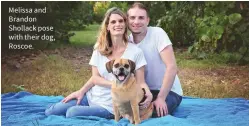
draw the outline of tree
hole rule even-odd
[[[52,23],[55,28],[55,36],[58,41],[62,41],[66,43],[69,43],[69,37],[74,34],[70,34],[69,31],[74,30],[82,30],[89,24],[93,23],[93,4],[89,2],[73,1],[68,2],[70,1],[60,2],[55,1],[51,2],[38,2],[36,3],[41,4],[48,7],[49,15],[49,19],[51,19]],[[46,18],[42,21],[46,22]]]
[[[111,1],[107,1],[105,2],[95,2],[93,7],[94,13],[94,19],[97,23],[101,23],[105,14],[107,11],[109,9],[113,7],[119,7],[117,8],[121,9],[125,14],[128,8],[128,3],[126,2],[119,2]]]

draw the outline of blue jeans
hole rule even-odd
[[[182,96],[181,96],[176,93],[172,91],[170,91],[165,100],[166,104],[167,102],[168,114],[172,115],[174,111],[180,104],[182,100]],[[159,90],[151,90],[151,92],[153,95],[153,99],[152,101],[156,100],[157,96],[159,92]],[[152,116],[153,117],[158,117],[157,114],[156,109],[154,109]]]
[[[85,95],[81,101],[80,105],[76,105],[77,100],[72,100],[66,103],[59,102],[49,107],[45,110],[45,115],[63,115],[67,117],[82,116],[96,116],[109,119],[114,118],[113,114],[109,112],[109,111],[104,108],[100,106],[95,105],[93,106],[89,106],[88,101],[86,96]]]

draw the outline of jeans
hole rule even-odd
[[[179,95],[172,91],[170,91],[165,100],[166,104],[167,102],[168,114],[172,115],[174,111],[180,104],[182,100],[182,96]],[[157,96],[159,92],[159,90],[151,90],[152,95],[153,93],[153,97],[152,101],[156,100]],[[156,109],[154,109],[152,116],[153,117],[158,117],[157,114]]]
[[[102,107],[97,105],[89,106],[88,101],[86,96],[85,95],[81,101],[80,105],[76,105],[77,100],[72,100],[66,103],[60,102],[56,103],[49,107],[45,110],[45,115],[63,115],[67,117],[67,118],[77,116],[96,116],[109,119],[114,118],[113,114],[109,112],[109,111]]]

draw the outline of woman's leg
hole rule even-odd
[[[114,117],[113,114],[112,114],[107,110],[104,108],[100,106],[94,105],[96,106],[73,106],[68,109],[66,113],[66,117],[69,118],[67,117],[82,116],[96,116],[104,118],[110,119]]]
[[[66,116],[67,109],[73,106],[75,106],[77,101],[76,100],[72,100],[66,103],[60,102],[59,102],[52,105],[45,110],[45,115],[62,115]],[[86,95],[85,95],[81,101],[80,105],[87,106],[88,106],[88,103]]]

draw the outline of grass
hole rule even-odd
[[[92,50],[84,47],[92,46],[95,43],[97,32],[99,25],[91,25],[84,31],[73,31],[76,35],[70,38],[71,43],[77,46],[77,48],[73,47],[67,47],[67,49],[59,49],[60,53],[55,54],[53,53],[42,53],[38,55],[36,59],[30,61],[29,64],[21,64],[21,68],[17,69],[13,69],[13,64],[12,66],[8,64],[2,65],[2,89],[2,93],[13,92],[24,90],[37,94],[44,95],[67,95],[81,88],[91,75],[91,70],[88,64]],[[249,70],[249,66],[232,66],[225,63],[221,56],[217,55],[212,56],[210,59],[198,60],[194,59],[184,50],[175,49],[175,53],[179,72],[178,74],[182,84],[184,95],[189,96],[207,98],[241,97],[249,99],[249,80],[248,76]],[[80,63],[74,61],[76,61],[83,61]],[[85,50],[85,52],[81,52],[81,50]],[[79,57],[83,56],[80,60]],[[79,56],[75,56],[76,53]]]
[[[98,32],[99,26],[98,24],[94,24],[96,25],[91,25],[88,27],[83,31],[70,31],[76,34],[70,38],[70,40],[71,44],[77,46],[86,47],[93,46],[96,41]]]
[[[221,55],[215,54],[209,55],[209,58],[200,60],[194,58],[186,51],[188,50],[183,51],[176,48],[175,54],[179,71],[178,76],[179,74],[185,96],[191,96],[195,97],[216,98],[220,98],[239,97],[243,97],[249,99],[249,77],[248,79],[249,67],[247,66],[239,66],[228,64],[226,64],[227,59],[226,59]]]
[[[186,51],[188,50],[182,51],[182,49],[175,49],[175,54],[176,60],[178,67],[183,68],[197,68],[204,69],[211,68],[224,67],[228,65],[223,61],[225,61],[223,57],[222,59],[222,56],[213,54],[214,55],[209,56],[209,58],[205,59],[200,59],[202,60],[194,58],[193,57],[193,56]]]
[[[208,69],[186,68],[180,68],[179,74],[182,84],[183,89],[186,96],[202,97],[209,98],[218,98],[239,97],[243,97],[248,99],[249,97],[249,80],[247,77],[246,79],[249,70],[246,66],[244,71],[242,66],[242,68],[237,68],[240,70],[234,70],[236,71],[241,73],[233,73],[229,73],[229,71],[232,72],[234,68],[232,67],[228,67],[226,68],[216,68]]]
[[[44,95],[66,95],[81,88],[83,82],[89,78],[90,69],[82,68],[78,71],[75,71],[73,64],[68,61],[64,58],[59,55],[55,55],[53,54],[51,55],[42,55],[28,64],[24,64],[21,66],[23,67],[18,70],[13,70],[6,68],[2,68],[2,72],[6,73],[2,75],[2,93],[12,92],[16,92],[21,90],[25,90],[34,93]],[[22,86],[22,88],[18,88],[18,86]],[[16,86],[11,86],[14,85]]]

